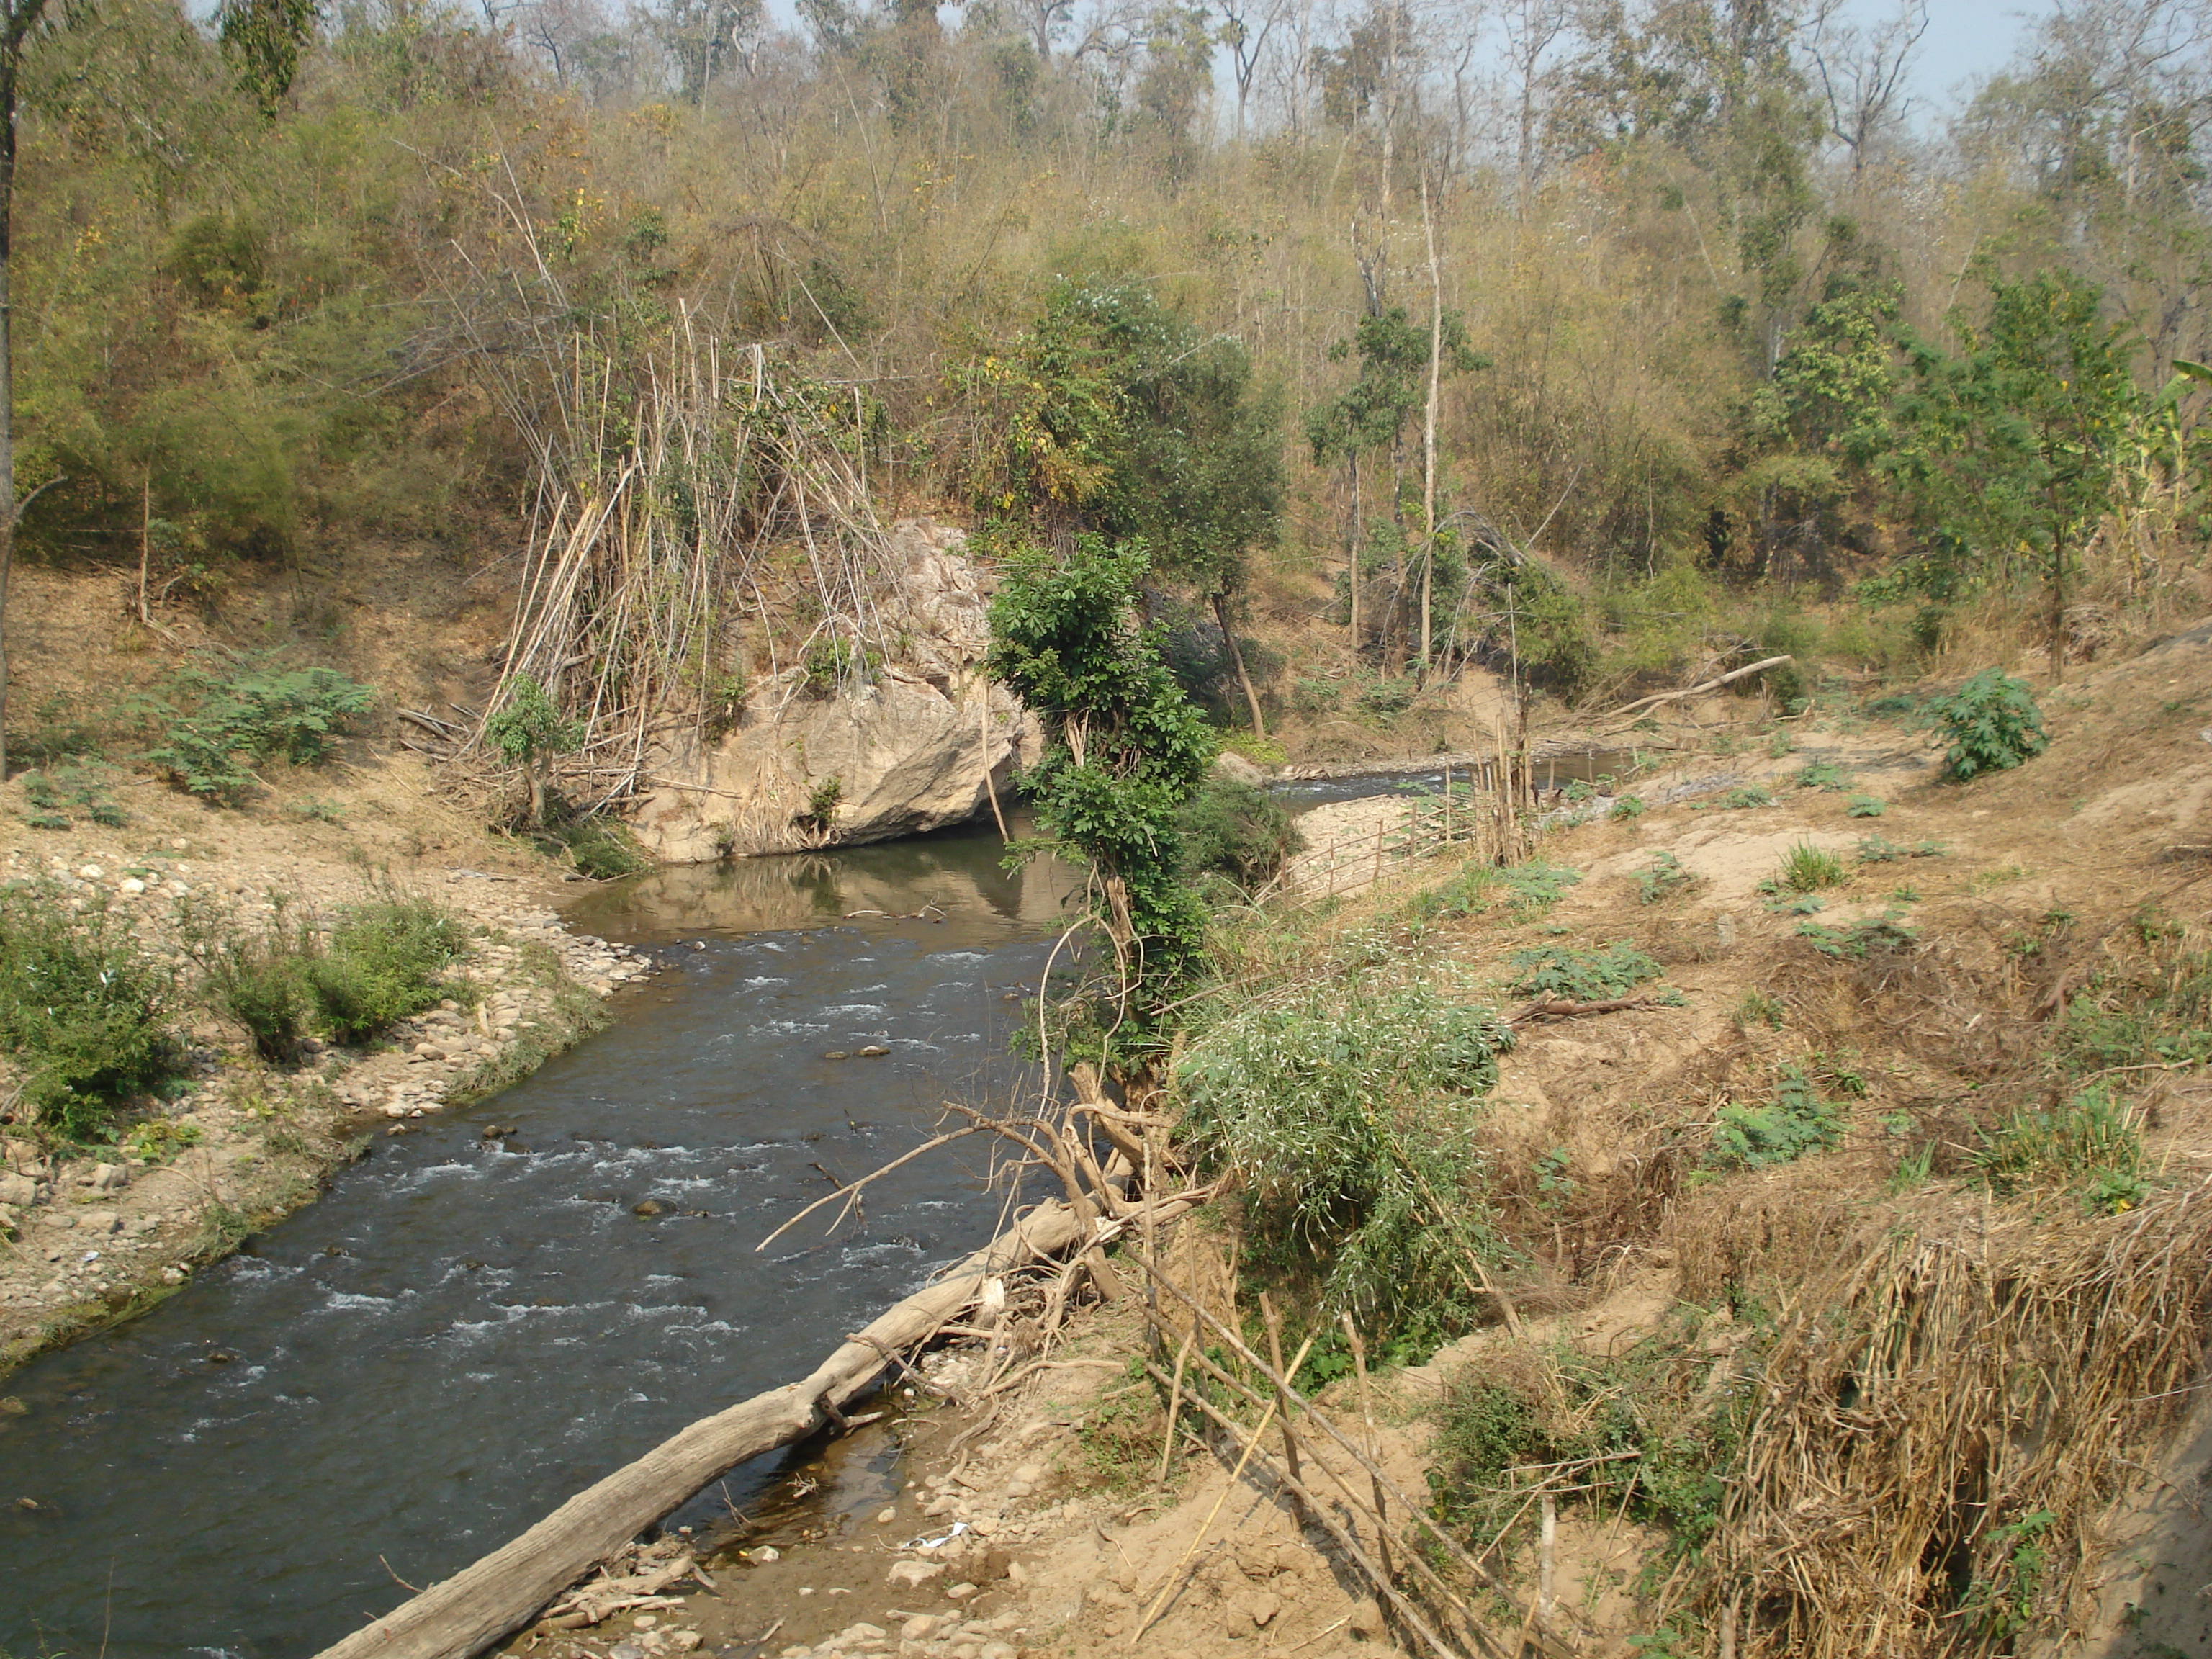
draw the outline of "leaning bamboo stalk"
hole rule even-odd
[[[985,1280],[1080,1243],[1094,1231],[1059,1200],[1048,1200],[992,1243],[970,1255],[937,1283],[898,1304],[842,1346],[803,1380],[767,1391],[690,1425],[641,1457],[594,1484],[507,1544],[322,1651],[319,1659],[467,1659],[516,1630],[577,1577],[729,1468],[834,1423],[845,1406],[871,1388],[885,1364],[883,1354],[922,1342],[979,1297]],[[1193,1206],[1171,1199],[1160,1206],[1164,1218]]]
[[[1277,1468],[1261,1452],[1257,1457],[1262,1470],[1301,1503],[1404,1622],[1439,1659],[1460,1659],[1460,1656],[1431,1626],[1419,1609],[1361,1547],[1356,1535],[1334,1517],[1305,1486]],[[1189,1401],[1250,1455],[1258,1443],[1258,1437],[1195,1392]],[[1470,1634],[1485,1652],[1504,1657],[1464,1601],[1447,1595],[1447,1601],[1467,1621]],[[1162,1380],[1156,1366],[1145,1367],[1156,1382]]]
[[[1423,1512],[1421,1508],[1388,1474],[1379,1463],[1368,1459],[1334,1425],[1326,1414],[1316,1412],[1308,1400],[1249,1348],[1238,1333],[1198,1304],[1165,1274],[1139,1261],[1145,1270],[1156,1277],[1160,1285],[1218,1335],[1231,1351],[1263,1380],[1277,1387],[1357,1463],[1367,1470],[1411,1516]],[[1507,1588],[1442,1528],[1430,1528],[1430,1534],[1453,1559],[1496,1594],[1512,1601]]]

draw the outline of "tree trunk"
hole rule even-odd
[[[1432,308],[1430,356],[1424,430],[1424,543],[1420,598],[1419,660],[1424,680],[1427,678],[1431,657],[1431,609],[1436,526],[1437,425],[1439,392],[1441,345],[1441,287],[1426,169],[1423,171],[1421,195],[1425,237],[1431,291]]]
[[[1261,705],[1226,611],[1224,594],[1217,592],[1212,596],[1212,603],[1247,703],[1255,736],[1266,737],[1266,729]]]
[[[45,0],[17,0],[6,9],[6,39],[0,42],[0,781],[5,781],[9,665],[4,638],[8,594],[17,518],[12,437],[12,298],[10,283],[12,194],[16,151],[16,79],[24,40]]]
[[[1350,636],[1355,663],[1363,647],[1361,609],[1361,539],[1364,525],[1358,450],[1354,448],[1348,454],[1352,501],[1352,518],[1348,545],[1348,566],[1351,617]]]

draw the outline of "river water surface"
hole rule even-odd
[[[445,1577],[703,1413],[803,1374],[860,1324],[994,1232],[1002,1201],[963,1141],[872,1187],[864,1215],[825,1240],[819,1230],[754,1247],[799,1206],[916,1144],[946,1097],[1000,1101],[1025,1081],[1007,1043],[1023,988],[1035,987],[1069,877],[1052,865],[1005,877],[996,836],[966,832],[831,854],[660,872],[593,895],[571,917],[580,928],[656,949],[667,971],[615,1000],[616,1024],[500,1096],[376,1145],[331,1190],[139,1322],[35,1362],[5,1385],[29,1409],[0,1425],[0,1654],[293,1659],[313,1653],[432,1580]],[[743,1506],[772,1471],[736,1473],[714,1496]],[[854,909],[910,914],[930,904],[929,920],[845,919]],[[825,1060],[876,1043],[889,1058]],[[482,1135],[491,1123],[519,1126],[505,1144]]]

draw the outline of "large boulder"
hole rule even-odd
[[[963,532],[920,520],[894,525],[889,540],[897,584],[885,608],[900,660],[879,665],[871,684],[860,690],[812,690],[798,665],[750,688],[736,725],[714,743],[685,742],[653,769],[657,787],[637,812],[633,825],[648,853],[667,862],[689,862],[889,839],[963,823],[987,808],[994,777],[1002,789],[1013,769],[1035,755],[1034,726],[1012,696],[991,684],[983,672],[991,580],[960,554]]]

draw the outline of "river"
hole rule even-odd
[[[569,913],[574,927],[655,951],[665,971],[614,1000],[615,1024],[497,1097],[375,1146],[327,1192],[144,1318],[33,1362],[6,1383],[27,1410],[0,1422],[0,1654],[300,1659],[468,1563],[689,1421],[809,1370],[844,1336],[994,1232],[1004,1202],[975,1159],[951,1148],[870,1188],[864,1213],[826,1240],[818,1229],[754,1249],[791,1212],[923,1139],[945,1096],[996,1102],[1036,1080],[1009,1055],[1013,1024],[1064,919],[1073,873],[1048,862],[1006,876],[997,836],[979,828],[880,846],[659,872],[592,893]],[[1292,811],[1439,779],[1375,775],[1288,787]],[[773,1457],[732,1475],[712,1496],[742,1508],[781,1467]],[[825,1059],[876,1045],[886,1057]]]
[[[826,1240],[819,1229],[754,1247],[799,1206],[915,1144],[945,1097],[1001,1101],[1030,1079],[1008,1050],[1020,993],[1036,984],[1071,878],[1057,866],[1005,876],[996,836],[961,832],[831,854],[660,872],[592,895],[571,913],[575,927],[655,950],[667,970],[615,1000],[616,1024],[496,1097],[386,1139],[305,1207],[142,1320],[33,1362],[4,1385],[28,1410],[0,1422],[0,1653],[299,1659],[435,1579],[447,1576],[692,1419],[805,1371],[856,1327],[992,1233],[1002,1203],[967,1141],[872,1187],[864,1213]],[[742,1506],[775,1473],[776,1459],[735,1474],[714,1496]],[[845,919],[854,909],[908,914],[931,906],[926,920]],[[887,1057],[825,1060],[876,1044]],[[483,1136],[489,1124],[518,1126],[504,1142]]]

